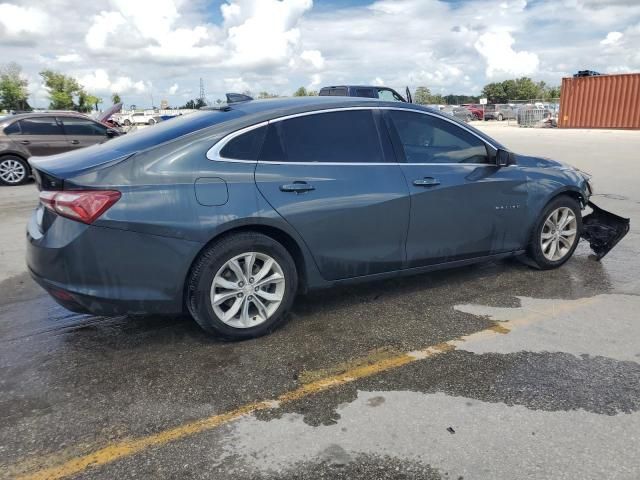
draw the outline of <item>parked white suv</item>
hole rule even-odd
[[[119,117],[119,123],[126,126],[141,124],[154,125],[158,121],[155,113],[141,112],[136,112],[128,114],[121,114]]]

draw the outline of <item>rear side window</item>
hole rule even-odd
[[[340,87],[338,88],[332,88],[330,92],[330,96],[348,96],[347,89],[346,87]]]
[[[403,148],[407,163],[490,163],[485,143],[474,135],[453,123],[430,115],[406,111],[390,110],[389,113],[394,125]]]
[[[54,117],[34,117],[36,118],[31,118],[20,120],[20,128],[23,135],[64,135],[63,130]]]
[[[88,136],[105,136],[107,128],[92,121],[83,119],[73,118],[60,118],[63,124],[64,130],[67,135]]]
[[[257,160],[263,142],[267,127],[263,126],[249,131],[238,136],[230,140],[221,150],[220,155],[222,158],[243,160]]]
[[[272,123],[269,126],[260,158],[264,161],[289,162],[328,162],[351,163],[383,163],[384,158],[380,139],[371,110],[351,110],[346,111],[312,114]]]
[[[6,135],[19,134],[21,133],[19,122],[15,122],[5,127],[4,132]]]
[[[377,98],[377,96],[373,89],[369,88],[357,88],[355,89],[356,95],[357,97],[376,98]]]

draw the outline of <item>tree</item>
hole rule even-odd
[[[482,91],[481,95],[488,100],[488,103],[505,103],[508,99],[501,82],[499,83],[493,82],[485,85]]]
[[[196,98],[198,99],[194,99],[190,100],[184,105],[179,108],[183,109],[198,109],[207,105],[204,99],[200,98]]]
[[[121,98],[119,94],[115,92],[111,95],[112,104],[113,102],[114,106],[116,104],[121,103]]]
[[[61,73],[49,70],[45,70],[39,73],[45,83],[45,87],[49,90],[50,104],[50,109],[57,109],[66,110],[78,108],[74,102],[74,97],[79,97],[83,90],[79,83],[74,78],[65,75]]]
[[[477,104],[479,101],[479,97],[467,95],[448,94],[443,97],[444,102],[449,105],[472,104]]]
[[[515,79],[509,79],[502,82],[486,84],[482,91],[482,95],[488,99],[489,103],[506,103],[513,100],[519,100],[530,101],[538,99],[543,99],[547,100],[559,97],[560,93],[559,87],[550,87],[544,81],[534,82],[530,77],[523,77]]]
[[[31,110],[27,102],[28,96],[27,86],[28,82],[22,75],[21,67],[15,63],[10,63],[0,68],[0,109],[13,110]]]
[[[423,105],[431,103],[430,101],[431,97],[431,92],[427,87],[421,86],[416,88],[413,98],[414,103]]]
[[[260,99],[276,98],[279,96],[276,94],[270,93],[266,91],[263,91],[259,93],[257,98]]]
[[[306,89],[304,86],[300,86],[294,93],[293,96],[299,97],[304,96],[308,96],[308,94]]]
[[[95,107],[96,112],[98,109],[98,104],[102,103],[102,99],[93,95],[87,93],[83,90],[81,90],[78,96],[78,101],[77,110],[80,112],[88,113]]]

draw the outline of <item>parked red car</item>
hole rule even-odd
[[[478,106],[470,105],[462,105],[466,108],[473,114],[475,120],[481,120],[484,118],[484,114],[482,109],[477,107]]]

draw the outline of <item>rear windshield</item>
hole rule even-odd
[[[131,152],[138,151],[178,138],[182,136],[213,125],[235,119],[245,115],[245,113],[237,110],[222,111],[216,110],[209,111],[201,111],[170,119],[157,124],[113,139],[108,142],[109,146],[121,152]]]

